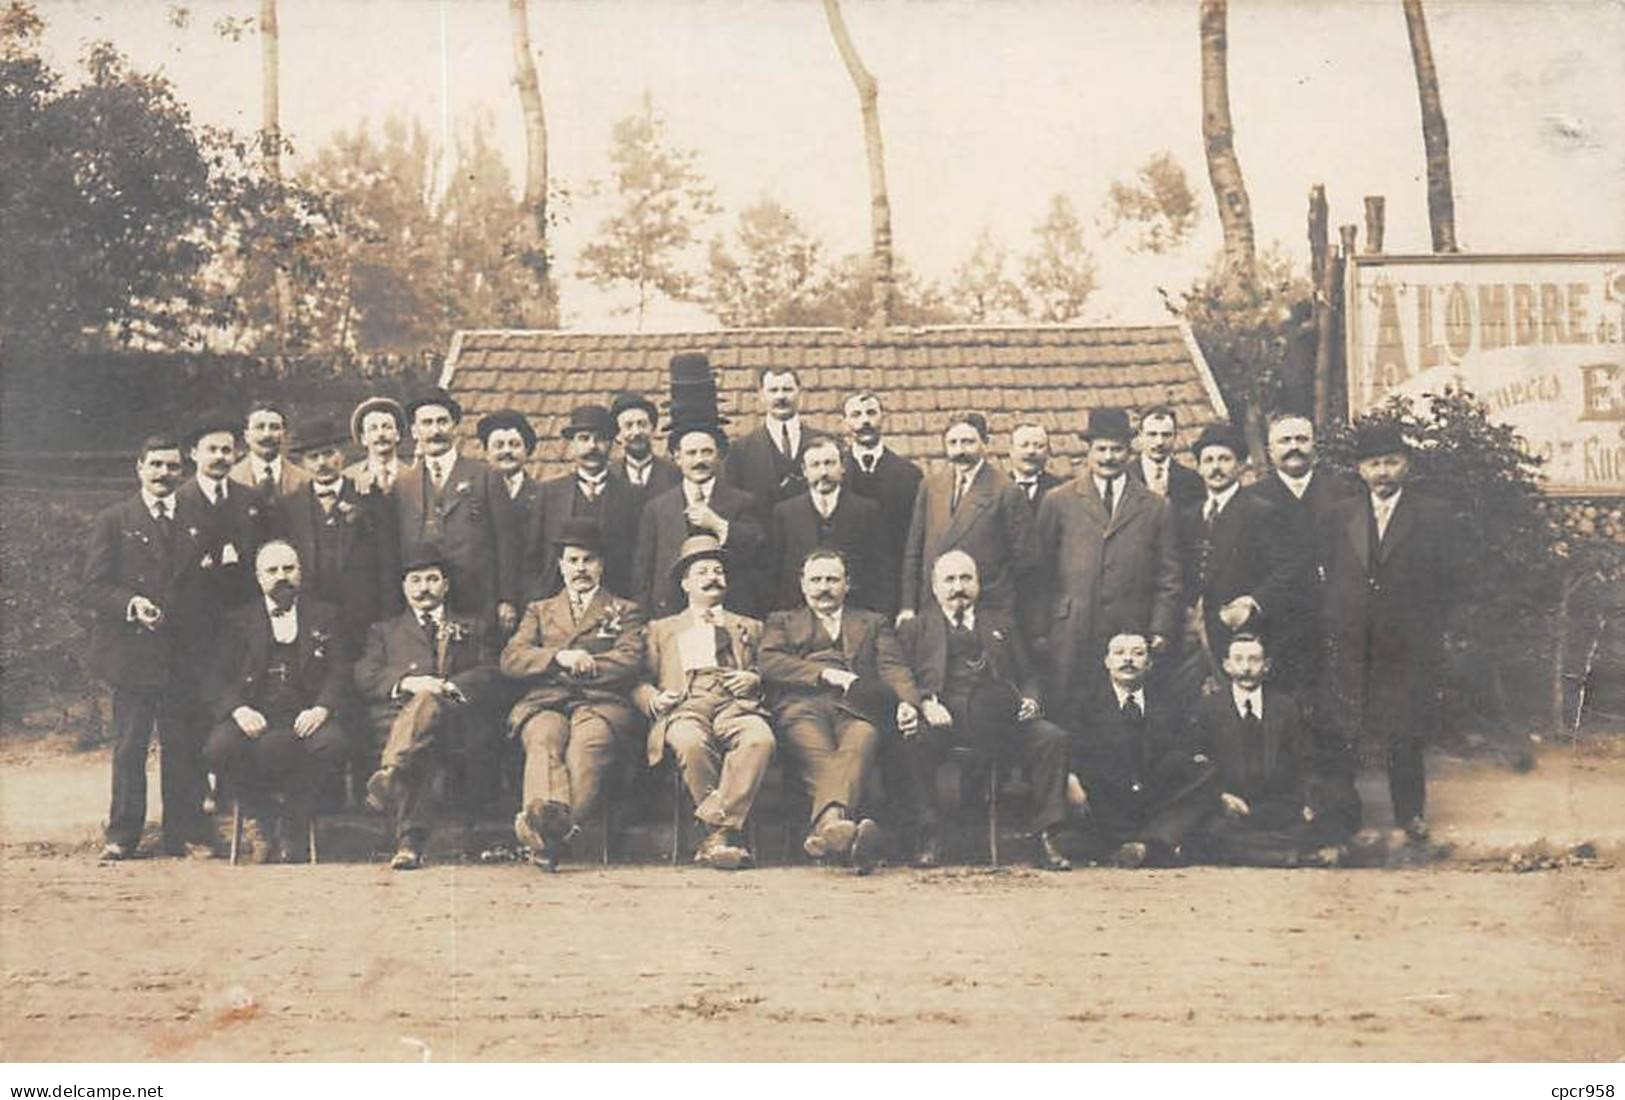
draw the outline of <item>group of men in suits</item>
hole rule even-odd
[[[669,460],[653,453],[659,410],[639,393],[575,408],[561,432],[571,469],[539,482],[528,471],[539,437],[519,410],[495,410],[476,426],[484,459],[460,452],[460,405],[439,389],[404,405],[376,396],[356,407],[347,434],[323,420],[293,426],[275,404],[259,403],[242,422],[208,418],[184,439],[150,438],[136,461],[140,494],[97,517],[86,562],[86,599],[98,617],[92,659],[113,688],[114,772],[105,857],[133,855],[145,817],[145,753],[154,731],[161,741],[165,849],[196,852],[211,838],[203,807],[208,773],[245,807],[252,853],[298,858],[314,791],[346,761],[396,827],[395,867],[417,867],[448,773],[473,783],[500,755],[504,728],[526,752],[515,833],[542,866],[555,866],[600,800],[607,766],[641,736],[651,765],[672,754],[707,833],[697,858],[719,868],[751,863],[744,822],[775,746],[789,757],[810,795],[808,854],[868,870],[877,858],[881,791],[924,866],[940,860],[935,768],[949,746],[1022,771],[1031,795],[1035,862],[1057,870],[1069,865],[1067,848],[1127,865],[1198,858],[1287,864],[1330,860],[1361,817],[1351,775],[1358,750],[1381,743],[1397,818],[1416,839],[1426,835],[1421,750],[1436,719],[1441,631],[1454,587],[1447,508],[1405,487],[1410,452],[1393,428],[1368,428],[1357,440],[1362,486],[1319,469],[1309,420],[1284,414],[1269,425],[1270,472],[1244,487],[1247,445],[1227,426],[1205,428],[1181,464],[1173,409],[1090,411],[1084,471],[1069,480],[1050,473],[1048,432],[1037,422],[1013,426],[1008,473],[991,463],[986,418],[956,413],[943,424],[944,467],[929,474],[885,445],[882,401],[868,392],[844,400],[841,439],[804,423],[795,370],[761,372],[762,425],[733,441],[718,423],[667,426]],[[362,461],[343,467],[346,440],[364,447]]]

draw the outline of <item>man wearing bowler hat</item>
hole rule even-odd
[[[1412,454],[1397,424],[1379,421],[1359,427],[1354,456],[1367,491],[1332,508],[1321,533],[1325,576],[1323,612],[1327,649],[1318,717],[1346,753],[1380,746],[1386,763],[1394,819],[1415,842],[1427,839],[1423,749],[1438,727],[1444,625],[1460,589],[1454,517],[1446,504],[1408,487]]]
[[[610,407],[610,414],[616,429],[615,441],[621,449],[621,459],[611,465],[611,476],[624,481],[632,490],[639,509],[656,495],[678,485],[682,479],[681,472],[671,460],[655,453],[653,443],[658,417],[656,406],[642,394],[634,391],[622,391],[615,396]]]
[[[525,577],[528,594],[533,600],[558,593],[563,583],[559,567],[560,535],[570,519],[591,520],[598,525],[604,537],[601,554],[605,584],[616,593],[628,591],[639,507],[626,482],[610,476],[610,451],[616,431],[609,410],[602,405],[592,404],[576,406],[561,431],[573,469],[541,483],[540,529],[535,540],[541,553],[526,566]]]
[[[495,489],[488,464],[458,453],[456,436],[463,409],[444,389],[435,389],[412,400],[405,408],[417,450],[417,463],[399,474],[392,492],[400,547],[431,541],[443,548],[452,611],[473,617],[488,630],[497,627],[506,634],[517,624],[520,592],[509,587],[518,571],[505,569],[503,557],[511,543],[509,510],[496,506]]]
[[[757,663],[763,628],[758,621],[724,609],[723,602],[729,584],[723,544],[710,534],[687,537],[671,570],[686,599],[686,609],[650,624],[645,662],[647,681],[638,686],[634,700],[652,722],[646,746],[649,765],[657,767],[669,746],[695,806],[694,816],[710,830],[696,852],[696,862],[722,870],[742,869],[754,862],[743,832],[775,745]]]
[[[379,568],[379,542],[375,514],[342,472],[345,433],[333,419],[320,418],[298,424],[291,436],[289,450],[310,477],[302,487],[279,498],[273,510],[272,530],[295,547],[301,568],[303,592],[339,610],[344,630],[339,645],[353,658],[369,625],[382,615],[380,609],[388,605],[380,586],[384,584]]]
[[[1033,651],[1047,659],[1046,699],[1050,714],[1063,725],[1074,726],[1081,708],[1103,687],[1106,643],[1115,634],[1127,632],[1146,636],[1154,653],[1164,650],[1180,625],[1183,589],[1174,512],[1165,500],[1125,474],[1132,433],[1126,413],[1115,409],[1091,409],[1086,429],[1087,468],[1083,475],[1045,494],[1038,511],[1035,542],[1041,577],[1025,600],[1024,619]]]
[[[477,427],[477,433],[495,482],[492,493],[493,507],[503,514],[508,541],[501,555],[505,575],[502,586],[504,591],[527,593],[542,565],[546,548],[543,542],[543,483],[530,475],[526,468],[538,442],[537,434],[526,416],[514,409],[504,408],[483,416]]]
[[[408,610],[371,626],[361,655],[354,667],[354,680],[368,706],[371,729],[382,742],[379,766],[367,782],[368,804],[390,816],[399,846],[390,866],[400,871],[420,868],[433,815],[435,780],[453,754],[476,766],[493,753],[500,721],[489,709],[500,677],[484,620],[453,612],[447,601],[452,578],[446,557],[434,544],[417,544],[403,554],[401,583]]]
[[[615,758],[617,746],[629,742],[642,727],[642,718],[627,700],[642,671],[644,643],[643,618],[637,606],[604,586],[604,538],[592,518],[567,518],[556,538],[563,589],[553,596],[530,603],[515,634],[508,640],[501,657],[501,670],[523,692],[509,714],[509,731],[520,738],[525,752],[522,804],[514,830],[537,864],[550,871],[567,852],[571,838],[597,807],[604,774]]]

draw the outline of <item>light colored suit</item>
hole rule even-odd
[[[280,474],[275,487],[275,496],[279,497],[294,492],[312,480],[311,475],[295,463],[288,456],[282,455],[280,465]],[[237,461],[230,471],[229,476],[234,483],[256,488],[258,485],[252,457],[246,456]],[[269,500],[266,504],[274,504],[275,500]]]

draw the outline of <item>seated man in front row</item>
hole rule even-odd
[[[212,665],[208,694],[211,729],[203,752],[211,770],[223,779],[245,817],[244,836],[251,862],[303,862],[309,858],[308,829],[313,802],[327,777],[343,764],[346,736],[334,716],[344,699],[348,669],[337,610],[331,605],[301,597],[301,564],[295,549],[284,540],[266,542],[255,555],[255,573],[263,599],[232,610],[226,617]],[[282,794],[281,815],[274,813],[275,795]]]
[[[646,666],[649,681],[638,685],[634,699],[652,722],[647,743],[649,765],[658,766],[669,744],[695,805],[695,817],[712,830],[696,851],[696,862],[724,871],[748,867],[754,859],[744,838],[744,829],[775,746],[763,699],[762,680],[756,666],[762,631],[760,622],[724,609],[728,583],[723,546],[711,535],[694,535],[683,541],[671,575],[688,602],[684,611],[652,622],[647,633]]]
[[[978,605],[980,591],[976,561],[965,551],[951,550],[937,558],[930,573],[936,605],[905,621],[899,629],[899,641],[923,699],[920,710],[925,724],[903,738],[904,788],[919,835],[915,858],[916,866],[933,867],[941,860],[934,776],[943,748],[954,745],[975,747],[1000,763],[1018,763],[1030,777],[1032,793],[1031,831],[1035,838],[1034,864],[1044,870],[1066,871],[1072,866],[1056,846],[1056,832],[1065,820],[1066,732],[1040,716],[1036,671],[1008,611]]]
[[[1109,639],[1105,661],[1109,682],[1083,710],[1080,731],[1072,738],[1071,763],[1080,784],[1069,783],[1069,797],[1083,821],[1081,854],[1092,860],[1107,858],[1117,866],[1172,865],[1187,858],[1183,848],[1187,835],[1205,818],[1213,804],[1212,764],[1186,742],[1184,722],[1168,691],[1146,683],[1152,660],[1146,635],[1120,632]]]
[[[486,641],[486,622],[475,615],[453,615],[446,605],[449,580],[443,553],[432,544],[410,548],[402,559],[402,585],[408,610],[373,625],[354,669],[355,682],[368,704],[373,731],[384,739],[379,768],[367,781],[368,804],[392,817],[398,846],[390,868],[407,871],[420,867],[432,819],[431,792],[433,780],[452,750],[469,757],[494,752],[498,723],[488,711],[500,675]]]
[[[515,834],[541,868],[554,870],[583,821],[588,820],[598,804],[604,772],[613,762],[617,747],[635,736],[643,720],[627,699],[642,670],[644,652],[643,619],[637,605],[603,587],[604,565],[602,535],[595,519],[566,519],[556,540],[562,591],[528,604],[519,627],[501,652],[501,672],[521,685],[522,694],[509,714],[509,729],[521,738],[525,753],[521,809],[515,820]]]
[[[766,625],[760,656],[762,673],[776,693],[775,722],[811,793],[811,827],[802,847],[813,858],[848,862],[861,874],[871,870],[879,854],[879,831],[875,821],[861,812],[873,779],[882,733],[892,724],[912,730],[917,726],[919,695],[888,620],[880,613],[846,605],[848,582],[845,558],[835,549],[816,549],[807,554],[801,568],[801,586],[806,603],[800,610],[773,612]]]
[[[1271,666],[1260,638],[1242,632],[1229,639],[1223,666],[1229,686],[1202,699],[1195,714],[1194,747],[1210,758],[1216,770],[1219,803],[1192,842],[1204,859],[1222,863],[1283,867],[1311,864],[1336,867],[1345,855],[1340,845],[1349,836],[1346,811],[1349,797],[1358,795],[1330,777],[1315,777],[1305,753],[1309,744],[1297,704],[1289,693],[1270,688],[1264,680]],[[1333,799],[1341,790],[1342,802]]]

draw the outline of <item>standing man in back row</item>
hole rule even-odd
[[[756,498],[761,514],[770,514],[776,503],[794,496],[806,489],[801,460],[812,435],[799,416],[799,380],[794,368],[780,370],[770,367],[762,370],[759,379],[763,419],[759,428],[730,444],[721,475],[722,482],[748,491]]]
[[[240,458],[231,469],[230,476],[237,483],[258,489],[268,506],[273,505],[278,497],[293,492],[311,479],[305,471],[285,457],[286,417],[280,406],[270,401],[261,400],[251,406],[244,423],[244,435],[249,453]]]
[[[875,553],[886,581],[873,606],[893,618],[901,605],[902,564],[917,490],[924,474],[918,465],[887,447],[883,439],[884,413],[879,396],[865,392],[848,397],[843,406],[843,420],[850,457],[844,483],[856,495],[867,497],[879,504],[879,525],[874,534]]]

